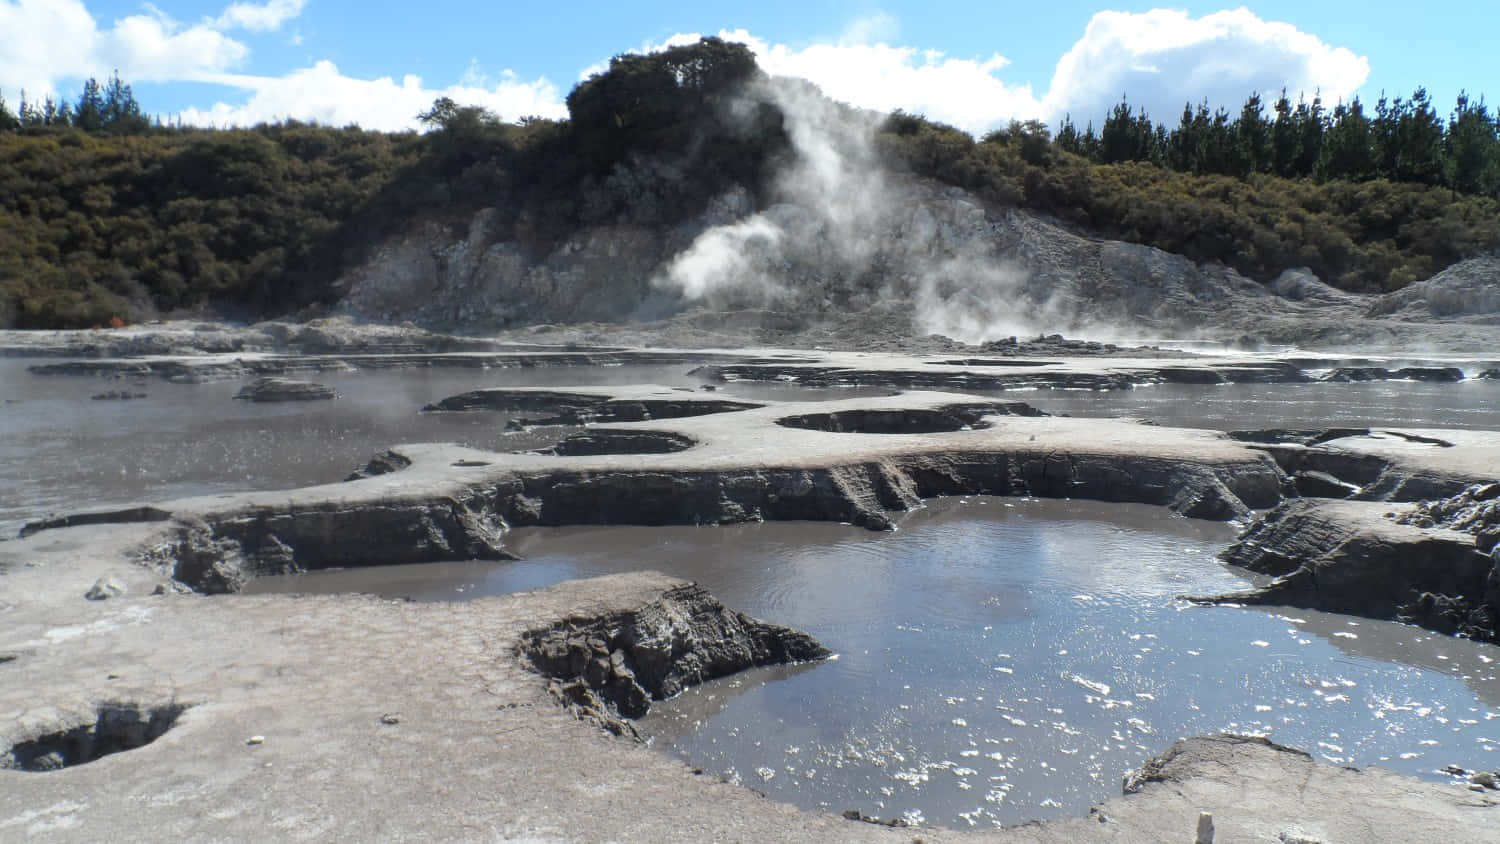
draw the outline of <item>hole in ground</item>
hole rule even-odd
[[[43,772],[81,765],[111,754],[142,747],[154,741],[174,726],[180,716],[189,707],[175,702],[152,706],[126,702],[106,702],[98,705],[94,721],[57,730],[14,744],[0,760],[0,767],[33,772]]]
[[[557,456],[576,456],[674,453],[686,450],[697,444],[695,440],[682,435],[661,431],[642,431],[611,429],[592,429],[570,435],[542,453]]]
[[[1041,361],[1006,359],[961,358],[926,362],[930,365],[965,366],[992,367],[1034,367],[1050,365],[1051,361]]]
[[[983,412],[955,409],[902,409],[898,410],[854,410],[793,416],[778,419],[777,423],[785,427],[840,433],[909,434],[948,432],[989,427],[989,423],[982,421]]]

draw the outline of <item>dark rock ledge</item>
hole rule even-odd
[[[1244,603],[1286,605],[1412,623],[1446,634],[1458,634],[1481,641],[1500,642],[1500,562],[1490,549],[1480,548],[1473,533],[1433,525],[1413,507],[1374,502],[1301,500],[1281,504],[1250,527],[1221,557],[1225,562],[1277,577],[1264,587],[1213,598]]]
[[[338,395],[332,388],[313,382],[273,377],[261,377],[254,380],[245,386],[235,395],[235,399],[252,401],[257,403],[325,400],[335,399]]]
[[[147,563],[201,592],[233,592],[251,577],[323,568],[508,557],[503,536],[513,526],[716,524],[769,520],[839,521],[881,530],[895,528],[898,515],[930,497],[976,494],[1074,498],[1159,505],[1188,517],[1219,520],[1246,519],[1296,493],[1289,478],[1260,444],[1241,443],[1211,432],[1144,426],[1113,420],[1035,416],[1026,406],[938,392],[811,403],[775,403],[741,411],[590,429],[548,454],[502,454],[442,444],[401,445],[377,457],[351,482],[293,490],[188,499],[113,513],[86,513],[27,526],[27,532],[75,524],[156,520],[169,522],[144,554]],[[1454,480],[1493,462],[1477,441],[1454,436],[1452,445],[1412,448],[1409,440],[1363,439],[1339,447],[1356,455],[1372,449],[1386,467],[1382,474]],[[1391,499],[1411,485],[1395,483],[1383,488]]]
[[[665,590],[656,601],[637,607],[621,608],[589,616],[574,616],[523,634],[516,648],[520,658],[549,680],[548,691],[578,717],[618,735],[640,738],[632,721],[646,715],[652,701],[669,698],[694,685],[753,667],[809,661],[829,657],[829,651],[805,633],[754,619],[727,608],[697,584],[684,584]]]

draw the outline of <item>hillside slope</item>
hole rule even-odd
[[[1203,264],[1148,246],[1086,236],[1024,209],[995,207],[962,190],[917,177],[891,177],[882,188],[883,201],[844,230],[816,203],[782,202],[754,212],[742,191],[731,191],[711,204],[707,212],[670,229],[607,225],[583,230],[540,258],[528,261],[523,245],[496,232],[494,210],[481,210],[464,225],[424,221],[384,241],[367,260],[340,278],[338,313],[378,322],[411,321],[428,328],[483,333],[549,323],[651,323],[664,340],[691,338],[690,326],[713,327],[705,341],[738,326],[752,339],[787,343],[831,328],[856,336],[862,323],[885,340],[939,334],[967,343],[1052,332],[1102,339],[1174,338],[1323,346],[1431,344],[1461,351],[1500,335],[1500,257],[1466,259],[1432,278],[1388,295],[1356,294],[1333,289],[1305,270],[1289,271],[1270,285],[1261,285],[1220,264]],[[672,272],[703,243],[762,222],[777,236],[746,239],[743,249],[695,268],[706,283],[692,295]]]

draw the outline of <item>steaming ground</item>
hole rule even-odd
[[[934,350],[1010,337],[1055,334],[1128,342],[1162,338],[1227,343],[1250,350],[1268,345],[1449,351],[1493,347],[1500,336],[1500,256],[1473,258],[1392,295],[1358,295],[1335,290],[1305,270],[1291,269],[1266,286],[1219,264],[1204,265],[1151,247],[1095,238],[1024,210],[990,204],[961,189],[886,168],[873,141],[877,115],[832,103],[804,83],[773,79],[747,92],[741,106],[771,101],[785,114],[792,151],[766,190],[744,185],[726,191],[693,220],[670,228],[617,223],[587,228],[540,257],[501,226],[493,209],[481,210],[465,224],[424,219],[380,245],[366,262],[337,281],[346,293],[334,312],[377,323],[412,322],[425,328],[468,333],[511,332],[553,340],[654,343],[661,345],[765,345]]]

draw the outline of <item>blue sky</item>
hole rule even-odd
[[[1417,8],[1379,0],[1263,0],[1242,6],[1219,3],[1048,2],[768,1],[749,4],[707,0],[644,3],[509,3],[433,0],[418,4],[376,4],[337,0],[159,0],[155,5],[122,0],[0,0],[0,52],[0,90],[14,108],[20,90],[75,96],[80,77],[119,68],[149,111],[181,115],[191,122],[224,124],[287,116],[387,128],[409,125],[417,107],[440,94],[483,103],[514,119],[524,113],[561,114],[561,100],[583,72],[616,53],[662,44],[681,34],[731,32],[756,46],[768,71],[810,77],[836,98],[874,108],[904,107],[978,132],[1014,117],[1095,119],[1124,92],[1170,123],[1188,97],[1236,107],[1249,90],[1321,88],[1327,97],[1405,93],[1425,83],[1445,113],[1461,87],[1500,99],[1500,1],[1436,0]]]

